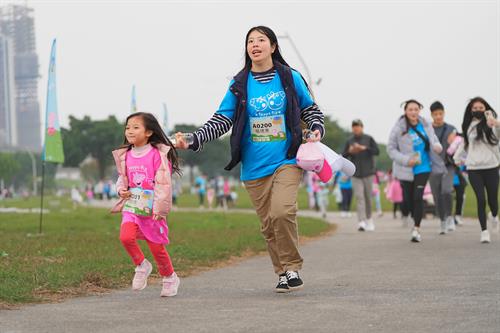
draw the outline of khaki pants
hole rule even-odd
[[[301,269],[303,260],[298,251],[298,228],[296,215],[297,211],[297,202],[298,188],[302,177],[303,171],[295,165],[283,165],[272,175],[258,179],[245,182],[245,186],[261,221],[261,231],[267,243],[267,248],[276,274],[282,274],[286,271],[297,271]]]

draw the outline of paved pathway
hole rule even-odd
[[[390,217],[377,220],[377,230],[372,233],[360,233],[354,230],[354,219],[340,219],[332,214],[328,219],[339,223],[338,232],[334,235],[311,242],[302,247],[305,265],[301,275],[306,283],[303,291],[287,294],[274,294],[273,289],[276,282],[268,256],[255,257],[238,264],[183,279],[179,295],[174,298],[159,298],[160,285],[152,285],[140,293],[122,289],[107,295],[76,298],[59,304],[48,304],[24,307],[19,310],[0,311],[0,332],[120,332],[350,332],[500,332],[500,235],[493,232],[491,244],[480,244],[478,222],[467,221],[457,232],[443,236],[438,236],[438,221],[423,221],[423,243],[415,244],[409,242],[409,231]]]

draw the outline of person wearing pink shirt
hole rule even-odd
[[[119,175],[117,183],[117,191],[120,198],[119,202],[113,207],[112,212],[122,212],[122,221],[120,231],[120,241],[136,266],[132,286],[132,290],[143,290],[147,285],[147,280],[152,271],[152,265],[145,257],[137,243],[138,238],[146,241],[155,259],[160,274],[163,278],[161,296],[176,296],[180,282],[175,272],[169,255],[164,245],[169,244],[168,233],[167,217],[172,205],[172,183],[171,176],[172,172],[179,172],[178,160],[176,150],[166,136],[155,117],[149,113],[137,112],[127,117],[124,144],[118,149],[112,152]]]

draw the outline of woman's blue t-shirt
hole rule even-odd
[[[421,163],[414,166],[413,169],[413,174],[415,175],[423,173],[431,172],[431,163],[430,159],[429,152],[425,150],[425,143],[415,131],[411,128],[408,132],[412,140],[413,144],[413,150],[419,154]],[[419,122],[415,129],[420,132],[424,137],[428,139],[428,137],[421,122]]]
[[[286,97],[278,72],[273,79],[265,84],[256,80],[249,73],[247,84],[246,124],[244,128],[241,145],[242,149],[241,180],[245,181],[257,179],[273,174],[279,167],[285,164],[296,164],[295,158],[287,159],[287,152],[292,142],[291,134],[286,125]],[[302,78],[298,72],[292,70],[292,74],[299,104],[300,110],[311,106],[314,102]],[[228,90],[217,112],[233,120],[236,107],[237,100],[232,92]]]

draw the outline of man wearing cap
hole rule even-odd
[[[377,144],[371,136],[364,133],[363,123],[359,118],[352,121],[352,134],[348,139],[344,148],[343,155],[354,163],[356,170],[352,178],[353,191],[357,201],[358,231],[374,231],[375,227],[372,219],[371,204],[371,200],[373,179],[376,171],[375,164],[375,156],[379,154],[379,149]]]

